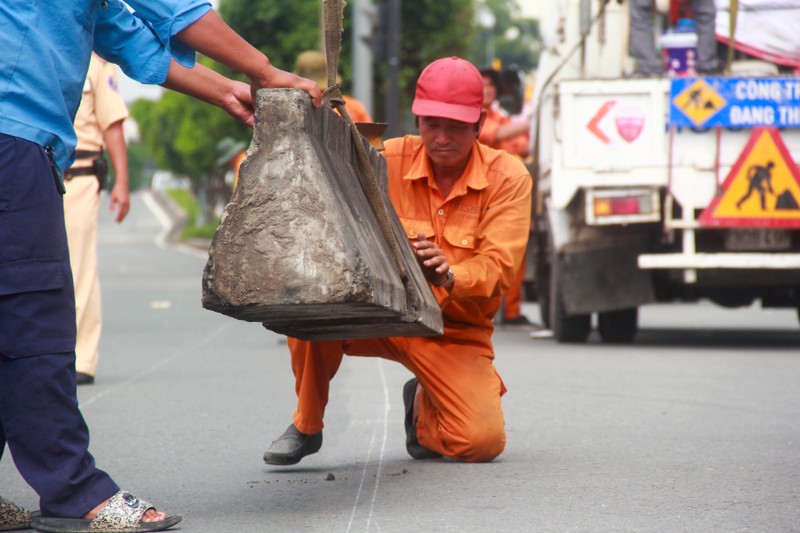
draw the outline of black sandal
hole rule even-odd
[[[148,509],[155,509],[153,506],[125,491],[120,491],[114,495],[93,520],[85,519],[75,519],[48,517],[35,517],[31,522],[31,527],[39,531],[50,533],[123,533],[161,531],[169,528],[180,522],[182,518],[180,515],[171,516],[162,521],[150,522],[141,522],[142,517]]]

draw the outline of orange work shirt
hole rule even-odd
[[[528,134],[523,134],[497,141],[497,131],[500,126],[510,123],[511,119],[506,115],[495,109],[491,109],[486,112],[486,119],[479,135],[479,141],[484,144],[490,147],[504,150],[510,153],[524,158],[528,155],[530,148],[530,138]]]
[[[348,112],[351,118],[354,123],[370,123],[374,121],[361,102],[352,97],[347,95],[342,95]]]
[[[442,249],[455,275],[455,285],[449,294],[444,288],[434,288],[434,292],[441,307],[444,321],[444,336],[452,339],[482,344],[490,348],[494,317],[500,308],[503,295],[513,282],[515,275],[522,263],[529,234],[532,180],[526,168],[518,158],[475,142],[463,175],[454,185],[448,198],[443,198],[435,182],[431,164],[419,135],[386,140],[384,153],[388,168],[388,191],[393,206],[410,240],[414,241],[420,232]]]

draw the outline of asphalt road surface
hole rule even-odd
[[[504,398],[508,444],[502,456],[490,464],[459,464],[444,460],[414,461],[405,453],[401,388],[410,374],[399,365],[377,359],[347,358],[333,383],[322,450],[293,467],[272,467],[261,462],[264,449],[289,425],[294,405],[293,379],[284,339],[256,324],[242,322],[202,309],[200,302],[205,253],[162,244],[163,225],[140,193],[135,196],[130,218],[118,227],[104,211],[99,238],[105,322],[97,384],[79,389],[80,404],[92,432],[91,449],[100,467],[110,472],[120,485],[168,512],[182,514],[181,532],[405,532],[410,531],[509,532],[780,532],[800,530],[800,332],[796,310],[724,310],[709,304],[652,306],[642,309],[640,335],[632,346],[605,346],[593,335],[587,345],[559,345],[550,340],[533,340],[526,329],[499,329],[495,336],[498,368],[510,391]],[[0,462],[0,494],[35,509],[37,497],[18,475],[7,452]],[[536,320],[536,304],[527,304],[526,313]]]

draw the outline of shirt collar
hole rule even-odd
[[[484,160],[480,144],[476,141],[473,145],[468,162],[461,177],[456,184],[453,191],[460,195],[466,193],[466,188],[470,188],[476,190],[482,190],[488,186],[488,181],[486,175],[488,166]],[[433,170],[430,161],[424,149],[424,145],[420,144],[419,148],[415,154],[412,163],[403,179],[410,180],[427,179],[429,187],[433,188],[435,184],[433,177]]]

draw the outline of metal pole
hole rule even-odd
[[[386,120],[388,124],[386,137],[394,137],[402,135],[402,124],[400,123],[399,100],[400,43],[401,0],[384,0],[388,2],[386,13],[388,17],[386,45],[388,71],[387,80],[388,85],[386,96]]]
[[[580,5],[580,34],[581,36],[585,34],[590,30],[591,20],[591,0],[581,0]],[[585,43],[581,45],[581,59],[580,64],[582,73],[585,73],[586,63],[586,48]]]
[[[375,17],[375,9],[370,0],[354,0],[352,9],[353,19],[352,45],[353,51],[353,96],[363,104],[368,113],[373,116],[373,53],[369,45],[363,40],[371,34],[371,23],[370,14]]]

